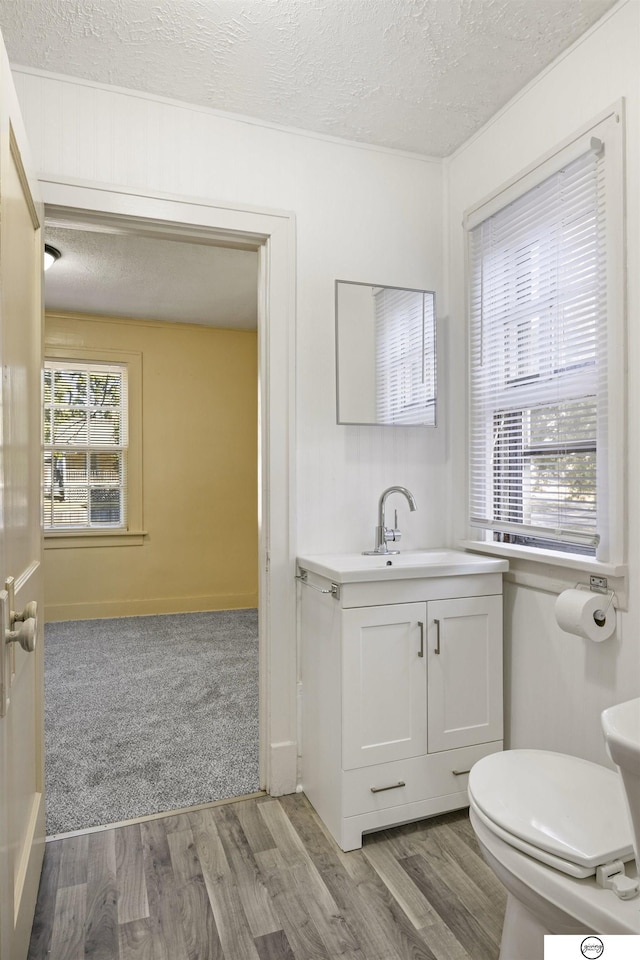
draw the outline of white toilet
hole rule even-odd
[[[605,710],[602,721],[610,755],[623,775],[579,758],[538,750],[513,750],[490,755],[475,763],[469,776],[470,819],[485,859],[506,888],[508,896],[499,960],[543,960],[544,934],[640,934],[640,898],[634,848],[638,851],[640,834],[640,698]]]
[[[607,709],[602,713],[602,724],[609,754],[614,763],[618,766],[624,786],[632,824],[636,863],[640,870],[640,697]]]

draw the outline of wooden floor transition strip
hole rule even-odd
[[[93,833],[120,828],[157,819],[163,819],[208,808],[227,805],[240,801],[267,796],[264,790],[237,797],[226,798],[192,806],[164,812],[160,812],[113,823],[98,825],[73,831],[46,836],[46,842],[64,840]]]

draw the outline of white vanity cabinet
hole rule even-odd
[[[341,616],[342,648],[342,691],[354,691],[354,697],[342,695],[342,768],[348,770],[424,755],[427,750],[427,719],[425,642],[426,608],[425,603],[406,603],[373,607],[344,609]]]
[[[428,749],[430,753],[503,740],[503,660],[502,593],[496,595],[435,600],[428,603],[429,621],[427,704]]]
[[[502,749],[502,572],[506,564],[491,572],[336,583],[310,558],[298,559],[304,580],[300,587],[302,742],[302,788],[343,850],[361,847],[361,833],[467,806],[467,775],[472,764],[482,756]]]

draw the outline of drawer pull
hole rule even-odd
[[[459,776],[470,773],[470,768],[467,769],[461,770],[452,770],[453,775],[455,776]]]
[[[404,781],[399,781],[397,783],[382,787],[371,787],[370,789],[372,793],[382,792],[394,789],[403,787],[406,785]]]

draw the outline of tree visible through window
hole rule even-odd
[[[127,369],[125,365],[95,364],[46,360],[44,374],[44,446],[43,501],[45,530],[71,530],[126,526],[127,388]]]

